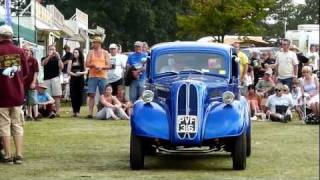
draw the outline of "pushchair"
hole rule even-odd
[[[309,96],[309,94],[305,93],[303,97],[302,98],[303,103],[302,106],[303,115],[303,119],[306,125],[307,124],[320,124],[320,121],[318,116],[312,112],[312,111],[307,105],[307,99]]]

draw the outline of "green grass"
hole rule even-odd
[[[295,120],[287,124],[268,122],[254,122],[252,132],[252,156],[247,159],[247,169],[243,171],[232,171],[232,161],[228,154],[220,154],[189,156],[163,155],[152,157],[147,157],[145,163],[145,170],[135,171],[129,170],[129,133],[130,127],[128,121],[104,121],[70,118],[70,108],[63,108],[62,118],[51,120],[45,119],[41,122],[26,122],[25,129],[25,162],[21,165],[6,165],[0,164],[0,180],[12,180],[16,179],[23,180],[43,180],[78,179],[82,180],[117,179],[121,180],[132,179],[140,180],[155,179],[161,180],[166,179],[192,179],[196,180],[209,179],[227,180],[232,179],[242,180],[253,179],[281,179],[286,180],[319,179],[319,126],[303,125]]]

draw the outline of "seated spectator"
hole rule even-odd
[[[40,114],[40,116],[44,117],[48,117],[51,118],[51,119],[56,117],[54,106],[55,105],[55,101],[46,91],[47,87],[43,85],[39,85],[38,88],[38,93],[37,97],[38,103],[38,110]]]
[[[268,97],[266,104],[267,110],[266,114],[267,114],[271,121],[277,121],[281,122],[286,123],[291,120],[291,118],[290,109],[288,108],[293,107],[292,102],[290,98],[287,97],[289,96],[283,95],[283,90],[284,88],[282,84],[277,84],[275,88],[275,94],[272,95]]]
[[[102,120],[106,120],[111,119],[115,120],[124,119],[129,120],[129,117],[121,107],[121,104],[118,99],[114,96],[112,96],[112,87],[111,85],[107,85],[105,88],[104,93],[100,98],[100,102],[103,106],[103,108],[97,113],[96,118]]]
[[[301,86],[302,94],[305,96],[307,96],[307,106],[310,107],[314,115],[315,115],[318,117],[320,115],[319,108],[319,81],[316,75],[312,74],[312,68],[309,66],[305,66],[302,68],[302,72],[303,76],[301,79]]]
[[[300,85],[300,81],[298,79],[294,79],[293,81],[291,94],[292,94],[293,105],[296,112],[298,113],[300,121],[301,120],[303,120],[303,114],[301,106],[302,96],[301,90],[299,86]]]
[[[129,117],[131,116],[132,108],[132,103],[125,94],[125,90],[124,86],[120,85],[119,85],[117,89],[116,96],[116,98],[120,101],[121,105],[121,106],[126,113]]]
[[[272,78],[272,70],[269,68],[266,72],[265,70],[264,76],[263,78],[259,80],[255,87],[256,87],[257,94],[261,97],[267,97],[271,94],[273,93],[274,81],[273,83],[271,76]]]
[[[243,84],[244,88],[243,86],[244,90],[244,94],[247,94],[248,88],[248,86],[252,85],[254,80],[253,68],[250,66],[248,66],[248,68],[247,72],[244,76],[244,82]]]
[[[255,86],[253,85],[249,85],[248,88],[247,100],[248,100],[250,106],[251,114],[251,120],[257,120],[257,116],[256,118],[257,113],[261,110],[261,99],[255,92]]]

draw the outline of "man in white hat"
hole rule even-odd
[[[127,56],[119,54],[118,51],[118,46],[115,44],[110,44],[109,46],[109,50],[111,57],[111,70],[108,71],[107,80],[107,84],[111,84],[113,90],[112,94],[115,95],[117,91],[117,88],[118,86],[123,84],[123,72],[126,66],[127,60]]]
[[[4,153],[3,163],[12,164],[12,163],[21,164],[23,159],[23,133],[24,133],[22,125],[23,123],[23,117],[22,106],[24,99],[24,87],[23,82],[29,72],[28,67],[27,60],[25,55],[22,49],[15,46],[12,41],[13,35],[13,31],[11,27],[6,25],[2,25],[4,26],[0,26],[0,82],[1,86],[0,91],[0,136],[3,140]],[[12,134],[16,148],[15,157],[11,157],[10,138]]]

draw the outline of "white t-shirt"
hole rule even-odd
[[[319,56],[317,52],[309,52],[308,54],[307,52],[307,56],[309,59],[309,63],[313,68],[313,70],[318,70],[319,62]]]
[[[291,92],[293,101],[293,106],[300,105],[302,104],[300,103],[299,100],[302,96],[302,95],[300,87],[296,87],[296,90],[292,90]]]
[[[294,66],[299,64],[298,63],[297,55],[293,52],[292,51],[284,52],[281,51],[276,54],[276,64],[278,64],[278,77],[279,79],[283,79],[290,78],[294,76]]]
[[[293,107],[292,100],[293,99],[288,96],[289,95],[282,94],[282,96],[280,96],[280,97],[275,94],[269,96],[266,102],[266,107],[271,108],[269,109],[273,112],[276,112],[276,107],[277,105],[281,106],[279,105],[284,105],[289,107]]]
[[[112,69],[108,71],[107,79],[107,83],[111,83],[117,81],[123,77],[123,72],[126,66],[127,61],[128,57],[125,55],[121,54],[118,54],[114,56],[111,56],[111,64],[113,64],[115,65],[115,69]]]

